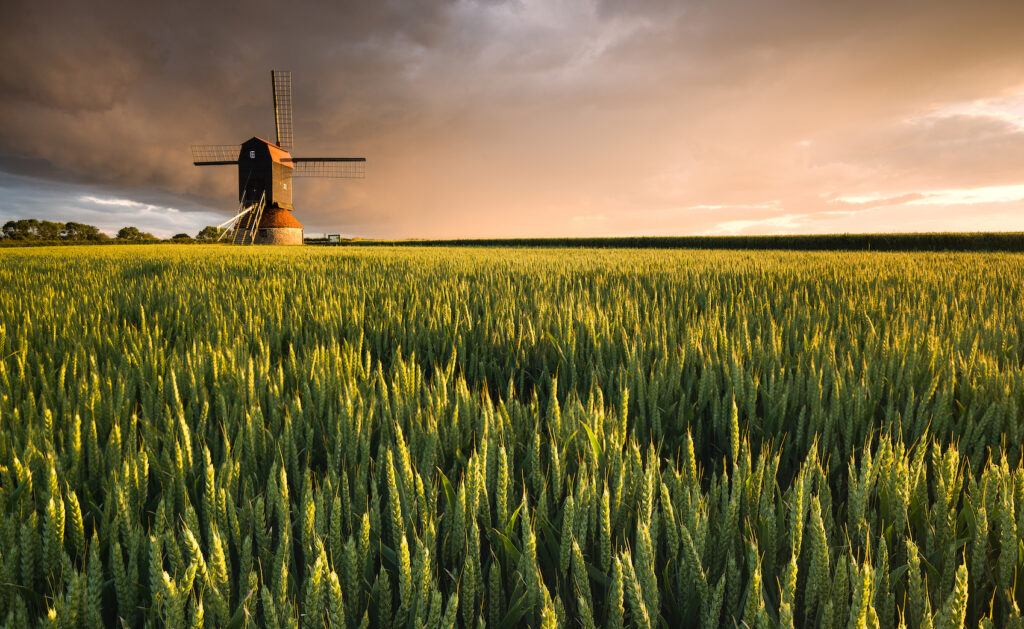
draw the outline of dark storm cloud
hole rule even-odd
[[[591,233],[687,233],[758,220],[785,229],[821,222],[791,218],[836,210],[830,199],[868,192],[880,198],[927,193],[927,189],[1011,184],[1022,155],[1021,124],[983,112],[935,113],[944,105],[1017,94],[1024,88],[1024,3],[994,0],[976,2],[642,1],[578,1],[274,2],[259,0],[241,5],[205,2],[4,3],[0,8],[5,34],[0,45],[0,170],[95,187],[146,205],[230,213],[236,185],[233,169],[192,167],[189,143],[238,143],[252,135],[273,138],[269,68],[293,70],[296,155],[365,155],[369,161],[366,181],[302,180],[295,200],[306,229],[385,236],[540,235]]]
[[[416,62],[417,52],[433,45],[445,30],[445,2],[302,3],[284,10],[280,3],[255,1],[238,7],[227,3],[181,2],[168,3],[108,2],[4,3],[0,19],[7,26],[0,47],[5,62],[0,68],[0,168],[22,174],[185,195],[196,195],[215,208],[229,206],[235,184],[230,169],[196,169],[190,165],[188,146],[191,142],[234,143],[255,135],[273,137],[269,68],[295,69],[296,130],[298,147],[336,154],[340,150],[366,148],[368,137],[411,116],[412,106],[394,81]],[[346,137],[344,143],[323,139],[324,126]],[[343,86],[339,93],[324,86]]]

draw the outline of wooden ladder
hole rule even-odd
[[[232,238],[232,244],[239,244],[244,245],[253,244],[255,238],[265,205],[265,191],[259,202],[253,206],[238,219]]]

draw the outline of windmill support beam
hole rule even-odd
[[[249,208],[245,208],[237,214],[223,223],[220,224],[215,228],[220,229],[224,228],[241,217],[249,211]]]

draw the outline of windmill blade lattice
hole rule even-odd
[[[192,145],[191,150],[193,157],[194,165],[220,165],[237,164],[241,148],[237,143],[233,145]]]
[[[347,178],[365,178],[365,158],[292,158],[291,162],[294,166],[293,177]]]
[[[291,97],[291,76],[290,71],[280,71],[272,70],[272,80],[274,100],[275,122],[277,145],[285,149],[290,150],[293,144],[292,104]]]

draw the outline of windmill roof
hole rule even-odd
[[[268,147],[272,160],[294,169],[290,154],[286,151],[271,143],[268,143]]]
[[[276,207],[272,207],[264,210],[258,227],[261,229],[266,228],[297,228],[302,229],[303,225],[296,219],[290,211]]]
[[[256,140],[267,145],[272,160],[293,169],[294,167],[291,156],[289,152],[274,143],[257,136],[248,141],[247,143]]]

